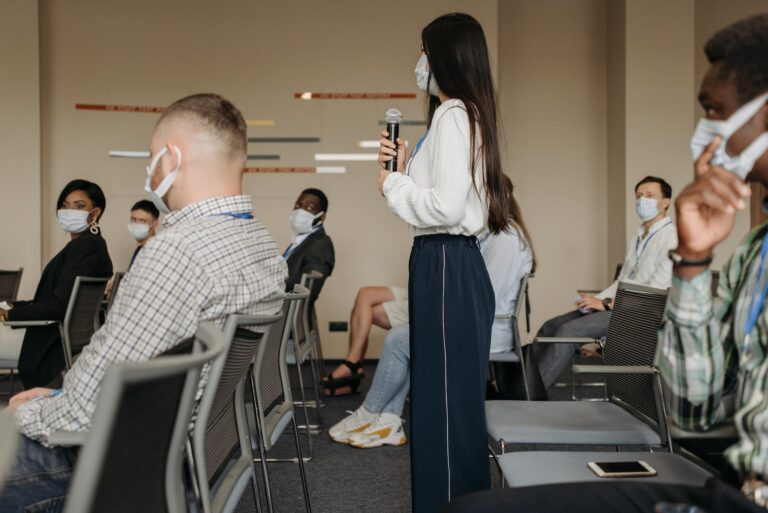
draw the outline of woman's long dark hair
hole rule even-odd
[[[489,204],[488,225],[491,232],[495,234],[505,230],[507,225],[508,199],[502,180],[503,173],[500,158],[497,125],[497,108],[496,95],[493,85],[486,41],[482,27],[472,16],[460,12],[439,17],[424,28],[421,35],[423,49],[427,56],[431,71],[442,93],[449,98],[461,100],[467,108],[470,129],[471,169],[473,184],[479,189],[475,181],[475,174],[478,158],[481,154],[484,168],[484,185]],[[435,111],[440,104],[439,98],[430,95],[428,106],[428,123],[430,126]],[[480,133],[476,133],[478,126]]]
[[[531,273],[535,272],[537,267],[537,261],[531,238],[522,216],[521,209],[514,195],[514,187],[510,178],[505,173],[502,177],[502,181],[509,200],[508,205],[507,225],[505,231],[511,228],[517,231],[524,245],[530,248],[532,259],[532,266]]]

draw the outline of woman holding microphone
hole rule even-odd
[[[433,513],[455,497],[491,486],[484,407],[484,396],[494,310],[494,293],[477,241],[477,235],[507,230],[508,198],[503,185],[496,124],[497,110],[486,42],[481,25],[467,14],[449,14],[436,19],[422,30],[422,54],[416,69],[417,86],[428,94],[428,132],[417,145],[406,169],[404,141],[398,139],[396,149],[383,132],[378,161],[384,167],[396,154],[398,172],[380,171],[378,185],[392,211],[415,228],[415,237],[409,265],[409,303],[411,362],[411,456],[413,513]]]

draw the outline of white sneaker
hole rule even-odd
[[[348,444],[358,448],[370,448],[379,447],[384,445],[401,446],[407,443],[402,426],[402,420],[399,416],[389,413],[381,413],[377,419],[361,432],[350,434]]]
[[[351,414],[346,417],[329,429],[329,435],[331,439],[337,442],[346,444],[349,440],[350,436],[364,431],[377,419],[378,415],[369,412],[362,406],[353,412],[347,412]]]

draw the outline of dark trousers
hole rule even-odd
[[[659,503],[696,505],[706,513],[766,513],[764,509],[747,500],[737,489],[712,477],[702,488],[688,486],[655,484],[639,482],[622,482],[617,479],[601,482],[579,483],[494,490],[472,494],[459,499],[443,509],[444,513],[653,513]],[[670,509],[661,512],[695,512],[695,509]]]
[[[413,513],[434,513],[453,498],[475,491],[490,488],[490,479],[484,401],[491,333],[495,307],[494,292],[475,237],[431,235],[415,237],[409,265],[409,298],[411,373],[411,464]]]

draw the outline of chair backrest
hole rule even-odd
[[[273,330],[282,331],[283,315],[260,316],[230,315],[224,327],[225,350],[213,363],[208,374],[206,386],[198,409],[192,436],[193,458],[197,481],[204,510],[208,513],[210,505],[226,503],[241,477],[252,468],[253,462],[250,450],[250,441],[244,407],[244,388],[245,378],[258,350]],[[215,492],[217,497],[224,497],[223,501],[216,501],[211,492],[217,483],[222,483]],[[246,330],[246,326],[255,330]]]
[[[311,312],[309,300],[297,303],[297,312],[295,316],[289,317],[291,329],[291,337],[295,342],[298,347],[302,347],[306,344],[310,343],[311,323],[310,324]],[[317,280],[317,276],[323,277],[314,271],[312,273],[303,275],[300,286],[311,294],[312,288]],[[296,292],[295,286],[293,291]]]
[[[18,270],[0,270],[0,302],[5,301],[11,303],[17,300],[17,295],[23,272],[23,268],[19,268]]]
[[[108,279],[77,276],[73,287],[63,324],[65,361],[68,369],[72,364],[75,358],[90,341],[92,335],[99,327],[100,323],[99,314],[101,305]]]
[[[666,303],[667,290],[656,289],[639,285],[619,282],[603,352],[603,360],[606,365],[637,366],[653,366],[659,331]],[[663,406],[655,383],[656,377],[652,375],[640,374],[607,375],[606,382],[609,400],[618,402],[633,413],[658,424],[663,415]]]
[[[283,306],[284,328],[280,334],[277,329],[267,337],[257,353],[253,368],[253,376],[256,387],[256,401],[264,448],[269,451],[290,417],[285,416],[292,411],[293,401],[287,363],[287,352],[288,342],[293,330],[291,326],[298,323],[301,310],[305,309],[310,294],[308,289],[300,285],[294,285],[294,291],[288,295]]]
[[[115,272],[113,278],[112,284],[112,288],[110,293],[106,307],[107,313],[112,305],[119,289],[122,280],[125,274],[124,272]]]
[[[300,284],[310,291],[310,296],[318,285],[319,282],[323,280],[324,276],[318,271],[314,270],[309,273],[303,273]],[[310,297],[306,311],[304,315],[306,316],[306,329],[311,332],[317,330],[317,321],[315,311],[315,304]]]
[[[86,513],[93,512],[132,513],[143,511],[178,513],[187,511],[181,471],[183,449],[202,367],[222,352],[224,345],[224,335],[211,323],[200,323],[195,338],[195,351],[189,354],[192,349],[191,339],[186,340],[175,349],[149,361],[113,364],[105,374],[87,441],[80,453],[65,507],[65,513]]]
[[[520,286],[517,294],[516,303],[516,309],[513,320],[513,347],[519,354],[524,341],[526,342],[520,327],[522,317],[528,315],[527,291],[528,287],[529,274],[527,273],[520,279]]]

